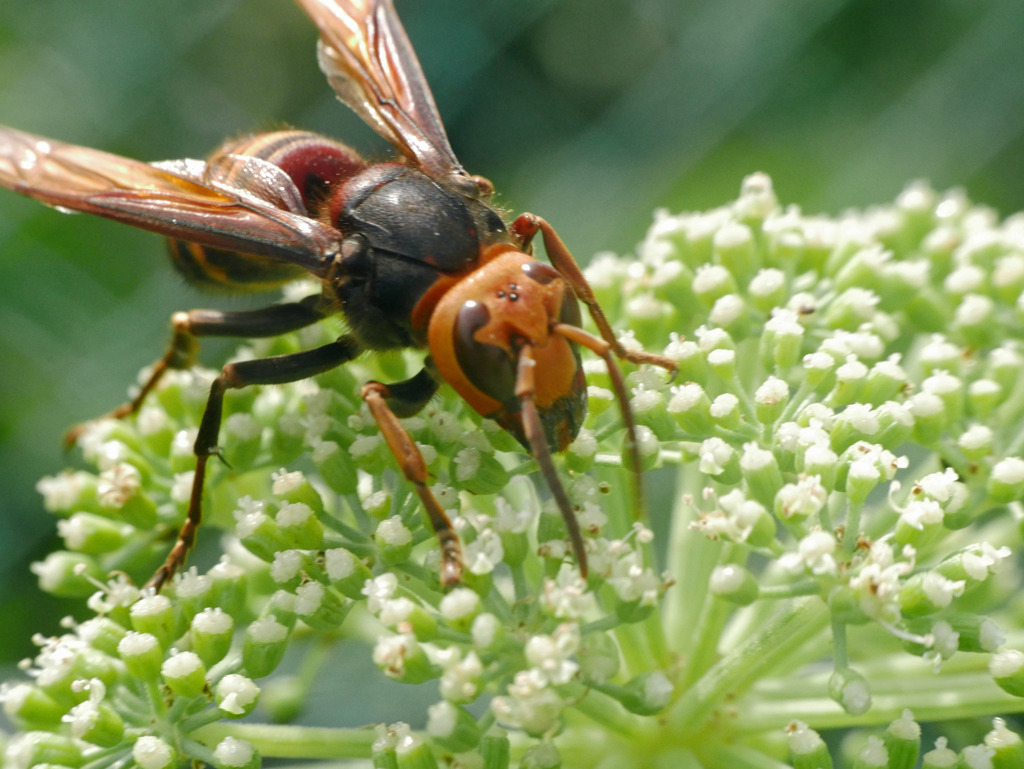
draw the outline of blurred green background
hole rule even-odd
[[[1024,2],[1009,0],[398,0],[398,7],[431,82],[454,147],[468,170],[490,177],[511,211],[533,210],[549,219],[583,262],[600,250],[630,251],[642,236],[654,208],[697,209],[721,204],[735,195],[743,176],[758,169],[772,174],[781,200],[823,213],[888,201],[910,180],[924,177],[940,189],[956,185],[1005,214],[1024,208]],[[0,3],[0,123],[146,160],[204,156],[226,136],[290,124],[338,136],[371,156],[386,157],[385,145],[335,100],[315,64],[313,27],[289,0],[164,0],[160,2],[35,0]],[[197,306],[252,305],[254,299],[199,297],[169,270],[159,238],[102,220],[64,216],[5,192],[0,195],[0,613],[0,662],[30,654],[29,631],[55,632],[61,608],[37,596],[26,566],[52,546],[54,521],[43,512],[33,484],[64,465],[59,441],[65,428],[119,403],[137,371],[163,351],[170,312]]]

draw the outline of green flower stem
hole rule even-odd
[[[819,595],[822,589],[821,584],[818,580],[807,578],[809,579],[799,580],[789,584],[772,585],[759,587],[759,597],[767,599],[783,599],[801,596]]]
[[[644,621],[642,626],[649,645],[652,660],[657,668],[664,668],[671,664],[673,656],[664,632],[664,625],[658,612],[652,612]]]
[[[700,755],[703,751],[697,751],[703,762],[700,766],[727,766],[731,769],[789,769],[791,765],[774,759],[757,750],[741,745],[734,745],[730,744],[722,745],[715,744],[713,752],[709,752],[705,755]]]
[[[530,595],[531,589],[529,581],[523,563],[518,563],[510,566],[510,569],[514,592],[516,600],[523,600]],[[491,597],[489,593],[488,599]]]
[[[852,556],[860,535],[861,515],[864,506],[862,501],[852,501],[848,500],[846,518],[842,542],[843,553],[848,557]]]
[[[619,645],[621,654],[627,670],[634,674],[641,672],[650,668],[652,655],[646,634],[636,624],[620,624],[614,631]]]
[[[621,622],[615,615],[605,615],[598,619],[581,626],[580,631],[581,636],[597,632],[612,630],[617,630],[622,627]]]
[[[216,766],[217,762],[211,749],[205,745],[195,740],[185,738],[182,742],[182,746],[190,755],[209,766]]]
[[[122,745],[112,747],[100,750],[90,754],[90,760],[88,765],[90,769],[102,769],[105,767],[115,765],[124,760],[129,751]]]
[[[697,477],[684,466],[678,476],[679,489],[672,515],[667,549],[668,555],[667,570],[675,585],[667,594],[662,610],[666,638],[673,639],[672,649],[686,660],[700,641],[693,631],[704,611],[704,605],[710,598],[704,590],[687,589],[689,585],[707,585],[713,567],[718,564],[722,545],[690,531],[690,525],[694,520],[694,508],[686,500],[687,494],[696,498],[700,492]]]
[[[822,631],[828,624],[829,615],[826,607],[818,598],[805,598],[780,608],[764,627],[710,669],[667,711],[666,719],[673,729],[688,733],[696,731],[721,704],[725,697],[745,689],[783,659],[800,653],[802,644]]]
[[[704,603],[701,615],[696,623],[688,632],[693,636],[693,641],[687,661],[686,680],[688,684],[694,682],[710,668],[719,657],[718,647],[723,629],[736,608],[728,602],[711,595]],[[741,554],[737,546],[726,544],[721,549],[718,561],[715,565],[732,563]]]
[[[899,717],[905,709],[910,709],[917,721],[947,721],[959,719],[982,718],[1024,712],[1024,700],[1012,697],[996,687],[987,672],[939,677],[928,666],[919,676],[908,675],[905,663],[882,678],[868,677],[872,695],[872,708],[859,717],[848,714],[831,698],[816,696],[826,684],[825,676],[808,677],[804,686],[798,685],[791,679],[767,679],[760,682],[751,695],[738,701],[733,729],[744,734],[778,729],[780,721],[798,720],[814,724],[816,729],[842,728],[885,724]],[[820,687],[813,694],[810,688],[816,685]]]
[[[218,722],[194,731],[193,736],[207,746],[214,746],[228,736],[247,740],[265,757],[319,759],[370,758],[371,747],[376,738],[375,731],[368,729],[339,729],[263,724],[243,724],[228,722]]]
[[[177,721],[180,724],[182,731],[189,732],[200,729],[208,724],[213,723],[223,718],[224,714],[215,706],[211,706],[197,713],[188,716]]]
[[[847,635],[846,631],[847,625],[837,617],[833,616],[831,622],[832,635],[834,651],[833,652],[833,668],[838,669],[842,669],[849,666]]]
[[[576,681],[559,686],[559,692],[567,699],[574,700],[576,710],[615,733],[623,736],[636,743],[650,739],[652,729],[657,727],[650,720],[626,711],[617,700],[601,692],[589,688]]]

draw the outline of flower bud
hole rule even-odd
[[[889,761],[888,753],[882,740],[875,736],[870,736],[858,753],[854,765],[855,769],[888,769],[891,765]]]
[[[350,455],[335,441],[319,441],[313,447],[312,458],[321,477],[331,490],[338,494],[349,494],[356,491],[358,484],[358,474],[356,464]]]
[[[852,715],[863,715],[871,708],[871,696],[867,681],[861,674],[850,668],[841,668],[834,671],[829,680],[828,685],[829,696],[839,704],[848,713]]]
[[[732,383],[736,376],[736,351],[733,349],[717,348],[710,350],[707,354],[707,363],[710,369],[716,373],[725,383]]]
[[[229,415],[224,421],[222,428],[225,461],[233,468],[245,470],[252,467],[258,456],[261,446],[263,427],[259,421],[249,413],[241,412]]]
[[[187,651],[179,653],[167,658],[161,666],[161,672],[165,682],[174,694],[183,697],[196,697],[206,689],[206,671],[199,656],[195,652]]]
[[[996,306],[993,299],[983,294],[969,293],[964,295],[955,311],[952,329],[959,332],[969,347],[976,349],[984,349],[992,347],[997,340],[1001,322],[996,317]]]
[[[995,408],[1004,402],[1004,392],[998,383],[990,379],[980,379],[972,381],[968,388],[968,404],[970,412],[975,418],[983,420],[990,418]]]
[[[138,738],[132,748],[132,756],[140,769],[171,769],[178,764],[178,755],[174,748],[163,740],[154,736],[144,735]]]
[[[733,565],[718,566],[713,569],[709,582],[709,589],[711,593],[737,605],[744,606],[751,604],[759,597],[759,589],[757,581],[752,574],[741,566],[733,564]]]
[[[119,714],[110,706],[103,702],[96,702],[91,699],[74,706],[64,720],[70,724],[72,736],[101,747],[112,747],[121,743],[124,737],[125,723]]]
[[[781,472],[774,454],[770,450],[760,448],[756,443],[751,442],[744,445],[742,454],[740,458],[740,469],[747,484],[751,497],[758,501],[767,509],[773,509],[775,496],[782,487],[783,483]]]
[[[106,575],[94,558],[85,554],[65,551],[57,551],[49,554],[43,561],[31,563],[30,569],[38,577],[40,589],[56,597],[69,598],[85,598],[96,591],[95,583],[102,580]]]
[[[230,562],[226,559],[223,559],[206,573],[211,578],[212,583],[208,601],[213,605],[218,606],[225,612],[234,616],[241,611],[246,604],[248,589],[248,572],[240,566]]]
[[[438,764],[430,748],[419,735],[408,731],[397,743],[395,747],[395,755],[397,759],[399,769],[438,769]]]
[[[1019,457],[1008,457],[1001,460],[994,465],[990,474],[986,490],[990,499],[996,504],[1004,504],[1021,499],[1024,495],[1024,460]]]
[[[122,546],[130,529],[109,519],[92,513],[77,512],[68,519],[57,521],[57,532],[63,538],[66,549],[93,555],[111,552]]]
[[[660,442],[655,434],[650,428],[643,425],[637,425],[635,433],[640,462],[639,472],[643,473],[655,469],[658,465],[661,447]],[[629,448],[628,437],[624,436],[620,456],[624,466],[631,467],[632,457]]]
[[[936,394],[925,392],[918,392],[911,396],[908,401],[914,421],[913,433],[915,440],[925,446],[936,446],[946,429],[945,409],[942,401]]]
[[[174,632],[175,620],[173,604],[167,596],[157,594],[141,598],[130,608],[130,619],[132,628],[139,633],[147,633],[156,637],[163,648],[169,648],[175,637]]]
[[[883,735],[883,742],[888,754],[888,767],[895,769],[913,769],[918,757],[921,735],[921,727],[913,718],[911,711],[905,709],[901,717],[890,723]]]
[[[192,647],[206,666],[211,666],[222,660],[229,650],[232,642],[234,621],[232,617],[221,609],[218,607],[205,609],[194,617],[191,623],[190,636],[192,643]]]
[[[958,754],[947,747],[945,739],[941,739],[936,742],[936,748],[925,753],[922,757],[921,769],[949,769],[958,768],[961,766]]]
[[[254,621],[246,628],[242,650],[243,668],[251,678],[261,678],[273,672],[281,661],[286,650],[290,631],[288,627],[280,623],[272,615]]]
[[[624,685],[604,684],[595,684],[595,688],[615,698],[630,712],[646,716],[653,715],[662,711],[671,701],[674,690],[674,686],[662,671],[649,671],[636,676]]]
[[[762,268],[751,280],[747,289],[748,295],[755,310],[765,314],[784,303],[787,289],[785,274],[781,270],[774,268]]]
[[[455,629],[462,631],[468,631],[479,614],[481,609],[480,597],[474,591],[467,588],[456,588],[442,597],[439,607],[439,613],[442,619]]]
[[[399,565],[406,562],[411,554],[412,544],[412,532],[405,526],[400,517],[396,515],[382,521],[378,525],[374,535],[374,539],[380,549],[382,558],[388,565]]]
[[[999,687],[1014,697],[1024,697],[1024,653],[1015,649],[1005,649],[994,654],[989,663],[989,671]]]
[[[770,375],[757,389],[754,396],[755,411],[758,419],[763,425],[772,425],[779,419],[789,399],[789,386],[782,380]]]
[[[287,504],[302,504],[308,507],[318,518],[324,514],[324,504],[320,495],[302,471],[285,472],[281,471],[274,474],[272,489],[273,494]],[[285,525],[280,521],[280,511],[276,517],[280,525]]]
[[[560,769],[563,765],[561,755],[552,741],[544,741],[533,745],[525,751],[519,765],[519,769]],[[535,735],[538,730],[534,730]]]
[[[261,758],[259,753],[248,741],[229,736],[223,739],[214,750],[214,757],[216,769],[258,769],[261,765]]]
[[[270,447],[272,459],[275,465],[284,466],[290,464],[303,454],[305,447],[305,427],[297,414],[284,413],[277,421],[271,433],[271,440]]]
[[[479,752],[484,761],[482,769],[507,769],[510,765],[510,744],[506,731],[494,725],[482,738]]]
[[[35,767],[45,764],[66,767],[77,767],[86,762],[82,754],[83,745],[67,736],[47,731],[27,731],[14,736],[6,748],[6,764],[30,767]]]
[[[501,646],[506,637],[505,627],[495,615],[490,613],[484,613],[477,616],[472,623],[471,632],[474,648],[481,652],[493,651]]]
[[[797,721],[786,727],[786,732],[791,754],[793,769],[832,769],[833,764],[827,746],[818,733],[805,723]]]
[[[708,320],[716,326],[725,329],[734,339],[741,340],[747,338],[750,334],[752,322],[750,310],[742,296],[738,294],[728,294],[717,299],[708,313]]]
[[[477,746],[481,739],[481,731],[475,718],[462,708],[442,700],[429,707],[426,727],[426,731],[434,741],[445,749],[456,753],[469,751]]]
[[[391,678],[407,683],[421,683],[437,677],[437,672],[422,647],[412,634],[398,634],[393,636],[385,636],[378,639],[373,651],[373,660],[382,671]]]
[[[1024,742],[1018,734],[1007,728],[1005,720],[997,717],[993,719],[993,728],[984,736],[984,745],[994,753],[991,758],[992,765],[996,767],[1024,767]]]
[[[164,658],[164,652],[157,637],[149,633],[129,631],[118,645],[118,652],[132,677],[148,682],[154,682],[158,680],[162,663]]]
[[[697,267],[691,288],[696,297],[709,310],[717,299],[728,294],[738,294],[738,284],[727,268],[721,265],[707,264]]]
[[[749,227],[743,224],[732,222],[727,222],[721,226],[712,239],[713,254],[717,262],[726,268],[734,279],[746,283],[749,277],[758,266],[759,258],[757,254],[752,231]]]
[[[324,567],[327,577],[331,582],[332,586],[347,597],[359,601],[363,595],[362,591],[366,581],[372,577],[372,573],[367,565],[348,550],[341,547],[324,551]]]
[[[235,533],[241,543],[250,553],[267,562],[272,562],[274,555],[277,551],[287,549],[291,546],[287,537],[282,533],[278,524],[264,509],[262,503],[254,503],[235,512],[236,520]]]
[[[37,728],[55,731],[66,711],[66,707],[58,702],[40,687],[28,683],[21,682],[9,685],[4,693],[3,704],[4,713],[25,730]]]
[[[324,586],[321,582],[311,581],[297,588],[295,608],[296,614],[306,624],[313,629],[323,631],[335,630],[344,621],[352,604],[346,601],[334,591]]]
[[[993,430],[987,426],[975,424],[971,426],[957,438],[957,445],[969,460],[977,461],[992,453],[993,447]]]
[[[504,467],[491,453],[470,447],[459,450],[451,462],[451,475],[461,487],[475,494],[493,494],[502,490],[509,481],[509,473]]]
[[[275,519],[286,542],[288,547],[299,549],[318,549],[322,547],[324,527],[310,506],[302,502],[295,502],[282,507],[276,514]]]
[[[703,436],[709,433],[712,428],[710,413],[711,402],[704,389],[698,384],[690,382],[682,385],[674,386],[670,389],[671,396],[665,410],[674,417],[676,421],[683,430],[695,436]]]
[[[255,709],[260,695],[260,689],[251,678],[237,674],[227,674],[217,684],[215,688],[215,698],[219,709],[229,718],[239,718],[249,714]]]

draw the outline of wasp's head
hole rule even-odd
[[[577,299],[555,269],[522,253],[506,250],[452,286],[438,302],[430,320],[427,342],[439,373],[479,413],[494,420],[519,440],[528,451],[536,453],[523,422],[522,398],[530,398],[536,407],[549,451],[562,452],[577,435],[586,411],[586,387],[578,347],[552,329],[558,324],[578,325],[580,321]],[[522,363],[522,352],[528,346],[532,363]],[[521,365],[532,366],[532,372],[520,372]]]

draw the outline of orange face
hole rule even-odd
[[[495,420],[529,449],[522,427],[520,400],[516,393],[518,350],[524,343],[531,346],[536,364],[534,397],[551,451],[562,451],[577,434],[585,412],[586,390],[578,349],[564,337],[550,332],[555,323],[579,324],[578,304],[572,292],[555,269],[517,251],[504,251],[449,288],[433,310],[428,329],[428,346],[440,374],[479,414]]]

